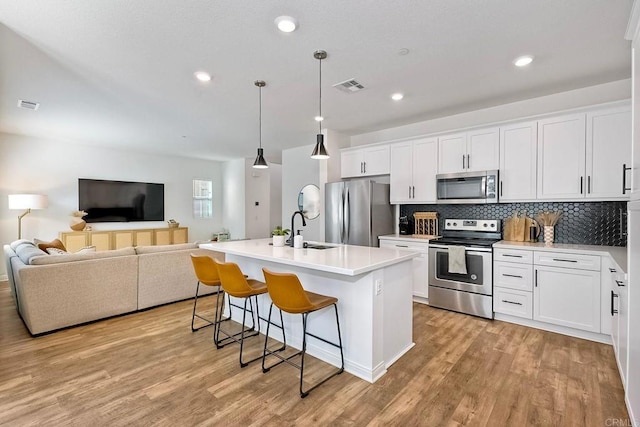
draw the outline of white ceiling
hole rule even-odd
[[[633,0],[368,0],[218,0],[0,0],[0,131],[75,142],[214,159],[255,156],[258,139],[258,89],[253,82],[260,78],[268,84],[263,90],[263,145],[268,159],[278,160],[282,149],[314,143],[318,127],[314,119],[318,109],[318,63],[312,52],[323,48],[329,55],[323,62],[323,103],[324,127],[352,135],[547,94],[628,78],[631,74],[630,43],[623,39]],[[300,27],[289,35],[277,31],[273,20],[280,15],[296,16]],[[367,89],[354,94],[344,94],[330,86],[350,78],[357,78]],[[526,70],[512,66],[514,57],[530,53],[537,58]],[[199,69],[209,71],[214,79],[205,85],[195,80],[192,74]],[[18,99],[42,103],[37,112],[16,108]],[[406,94],[401,102],[391,101],[390,94],[399,91]],[[410,49],[408,55],[398,55],[402,48]]]

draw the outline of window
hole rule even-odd
[[[212,187],[212,180],[203,180],[193,179],[193,212],[194,218],[205,219],[212,218],[213,214]]]

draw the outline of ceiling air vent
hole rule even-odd
[[[22,100],[18,100],[18,102],[17,106],[20,108],[31,110],[38,110],[40,104],[36,102],[26,101]]]
[[[363,85],[353,78],[333,85],[336,89],[348,93],[354,93],[366,89]]]

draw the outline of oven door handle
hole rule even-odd
[[[475,252],[490,253],[492,252],[492,248],[483,248],[469,247],[465,247],[465,251],[471,253]],[[453,246],[451,245],[447,245],[431,244],[430,243],[429,248],[442,249],[448,249]]]

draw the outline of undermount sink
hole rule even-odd
[[[306,246],[306,248],[311,249],[318,249],[320,250],[333,248],[336,246],[330,246],[318,244],[311,243],[307,243]]]

